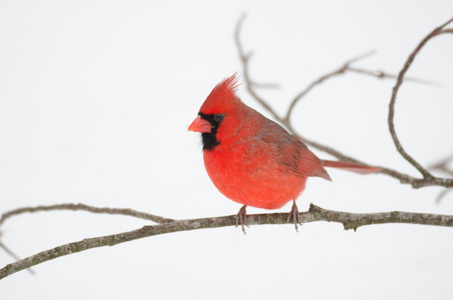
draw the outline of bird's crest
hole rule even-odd
[[[236,95],[236,90],[238,86],[238,77],[237,72],[231,76],[226,78],[215,86],[204,102],[199,111],[208,114],[216,113],[218,112],[225,111],[236,106],[238,101],[240,102],[239,98]]]

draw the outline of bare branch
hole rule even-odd
[[[453,18],[448,21],[439,27],[435,29],[424,38],[410,55],[405,63],[398,76],[397,81],[393,89],[392,94],[391,100],[389,106],[388,124],[391,135],[397,150],[400,154],[422,174],[424,179],[429,180],[434,180],[434,176],[428,171],[423,167],[413,158],[405,151],[398,138],[395,129],[393,121],[394,117],[396,98],[399,89],[403,82],[404,76],[414,60],[416,56],[427,42],[434,37],[444,33],[450,33],[450,30],[441,30],[446,26],[452,22],[453,22]],[[452,179],[449,180],[453,183]]]
[[[396,79],[398,75],[389,74],[383,71],[379,70],[372,71],[359,68],[352,67],[348,67],[348,71],[371,76],[378,78],[381,78]],[[406,77],[406,81],[409,81],[417,83],[432,85],[438,85],[434,82],[422,79],[410,77]]]
[[[61,204],[46,206],[29,207],[25,207],[13,210],[3,213],[0,219],[0,225],[4,223],[5,220],[13,216],[25,213],[30,213],[46,211],[61,210],[74,210],[72,211],[80,210],[95,213],[105,214],[120,215],[130,216],[159,223],[166,223],[174,221],[173,219],[165,218],[143,212],[137,211],[130,209],[111,208],[105,207],[102,208],[90,206],[80,203],[78,204],[64,203],[66,204]]]
[[[453,34],[453,29],[449,28],[448,29],[444,29],[440,31],[439,31],[438,35],[440,34],[449,33]],[[453,21],[451,21],[451,20],[447,22],[447,24]]]
[[[317,85],[328,79],[337,75],[343,74],[347,71],[368,75],[378,78],[397,78],[401,76],[401,71],[398,76],[393,75],[380,71],[370,71],[351,67],[350,64],[372,54],[372,52],[356,57],[348,61],[341,67],[321,77],[312,83],[294,98],[284,118],[280,117],[272,107],[266,101],[255,92],[254,88],[255,82],[250,78],[249,71],[249,62],[250,54],[246,55],[240,39],[240,31],[246,15],[242,15],[237,24],[235,35],[235,40],[243,68],[243,75],[247,90],[252,96],[257,101],[279,122],[289,130],[296,136],[312,147],[330,154],[342,161],[357,163],[365,165],[370,165],[366,163],[343,153],[333,148],[308,139],[301,136],[294,128],[290,120],[291,113],[296,103]],[[415,188],[419,188],[429,186],[434,186],[453,187],[453,179],[449,178],[440,178],[432,176],[428,178],[416,178],[411,176],[386,167],[376,166],[380,168],[380,173],[390,176],[397,179],[403,184],[408,184]],[[453,29],[445,29],[439,31],[437,35],[443,33],[452,33]],[[419,80],[421,79],[410,78],[410,80],[431,84],[430,82]]]
[[[322,83],[326,80],[338,75],[342,75],[347,72],[353,72],[375,77],[381,79],[393,79],[398,77],[392,74],[387,73],[382,71],[373,71],[357,68],[351,67],[351,64],[370,56],[376,52],[372,51],[353,58],[344,63],[343,66],[333,71],[322,76],[317,80],[313,82],[306,88],[301,92],[295,96],[290,105],[286,115],[284,121],[288,123],[290,122],[290,116],[297,102],[303,97],[311,91],[311,89]],[[420,79],[410,78],[406,80],[409,80],[424,83],[430,83]]]
[[[245,54],[242,45],[240,41],[240,31],[243,23],[246,17],[246,14],[243,14],[238,21],[235,32],[234,36],[237,48],[239,53],[240,59],[243,65],[243,76],[247,89],[251,95],[273,115],[275,119],[281,120],[281,119],[267,102],[258,96],[253,89],[253,86],[257,84],[250,80],[248,65],[249,60],[252,54]]]
[[[313,82],[306,88],[304,90],[294,97],[290,105],[286,115],[284,119],[285,122],[289,123],[290,121],[290,117],[293,110],[298,101],[307,94],[316,86],[320,84],[326,80],[333,77],[337,75],[344,74],[348,68],[350,63],[367,56],[370,54],[366,54],[368,55],[363,55],[356,58],[352,59],[348,62],[346,62],[343,66],[338,69],[331,72],[321,77],[317,80]]]
[[[251,85],[257,88],[276,89],[278,89],[280,86],[278,84],[274,83],[264,83],[252,82]]]
[[[56,247],[36,254],[16,262],[7,265],[0,270],[0,279],[4,278],[17,272],[56,258],[94,248],[106,246],[112,246],[126,242],[147,237],[168,233],[231,226],[235,226],[236,222],[236,215],[229,216],[182,220],[176,220],[168,223],[151,226],[145,226],[136,230],[105,236],[90,238]],[[351,213],[328,210],[311,204],[309,211],[305,212],[299,213],[301,223],[323,221],[334,222],[343,224],[345,230],[354,229],[367,225],[379,224],[398,223],[428,225],[453,227],[453,216],[449,215],[441,215],[393,211],[395,212],[371,213]],[[271,214],[259,214],[247,216],[247,224],[252,225],[277,224],[287,224],[287,213],[275,213]]]

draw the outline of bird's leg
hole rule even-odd
[[[300,218],[299,211],[296,204],[295,200],[293,200],[293,205],[291,210],[288,215],[287,222],[288,222],[288,224],[291,219],[291,217],[293,218],[296,231],[298,231],[298,224],[302,226],[302,224]]]
[[[242,206],[238,213],[236,217],[236,226],[237,228],[239,224],[241,225],[243,233],[246,234],[244,225],[245,223],[245,226],[249,227],[247,223],[247,219],[246,210],[247,205],[243,205],[245,206]]]

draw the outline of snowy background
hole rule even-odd
[[[200,135],[186,131],[202,103],[217,82],[241,69],[233,37],[236,22],[244,11],[248,13],[241,36],[245,49],[254,51],[250,74],[255,81],[278,83],[281,89],[259,91],[282,115],[293,96],[318,77],[342,65],[348,59],[375,49],[377,54],[359,62],[355,66],[396,74],[419,41],[436,27],[453,17],[453,1],[139,1],[41,1],[1,0],[0,9],[0,213],[23,206],[72,203],[136,209],[171,218],[196,218],[236,214],[241,205],[224,198],[212,185],[203,167]],[[341,224],[319,222],[304,225],[297,234],[292,225],[250,227],[245,235],[235,227],[168,234],[66,256],[34,267],[35,276],[24,270],[0,281],[0,299],[283,299],[287,298],[322,299],[452,299],[451,274],[453,270],[453,229],[413,225],[375,225],[344,232]],[[417,172],[397,154],[387,129],[388,105],[394,81],[350,74],[323,83],[298,104],[293,116],[294,125],[301,134],[373,164],[386,166],[418,176]],[[405,149],[426,167],[453,153],[453,39],[450,34],[435,38],[424,48],[407,75],[432,81],[433,85],[406,82],[400,90],[396,107],[395,126]],[[331,170],[332,182],[312,178],[298,202],[300,210],[306,210],[310,202],[329,209],[353,212],[407,211],[453,214],[453,193],[448,194],[439,205],[434,201],[443,188],[433,187],[414,190],[384,175],[362,176]],[[76,240],[137,229],[149,222],[122,216],[105,216],[82,212],[52,212],[23,215],[9,219],[1,228],[1,241],[22,257]],[[239,92],[245,103],[264,112],[241,85]],[[4,252],[0,251],[0,268],[14,260]],[[265,210],[249,208],[248,213],[261,213]],[[322,159],[330,156],[315,151]],[[290,211],[290,204],[279,211]]]

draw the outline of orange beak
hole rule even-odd
[[[201,118],[201,116],[197,116],[197,117],[191,124],[188,129],[190,131],[204,133],[210,133],[212,129],[212,125],[206,120]]]

